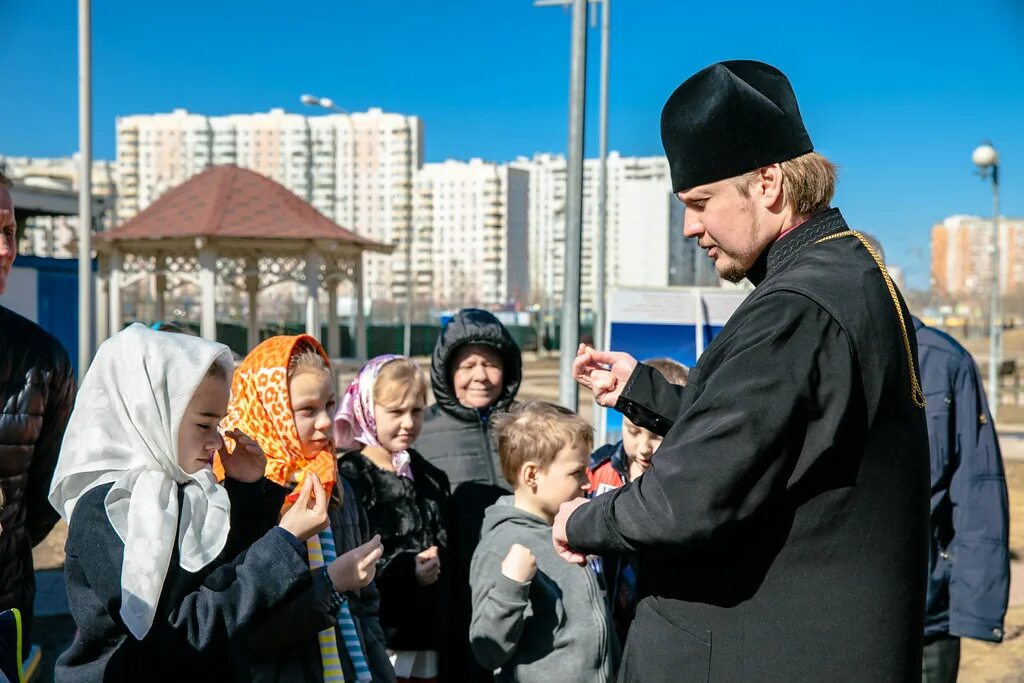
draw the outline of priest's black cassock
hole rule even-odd
[[[928,441],[916,359],[916,341],[909,311],[881,264],[835,208],[815,215],[768,247],[747,275],[756,287],[701,356],[685,388],[670,385],[652,368],[638,364],[615,407],[636,424],[665,436],[650,471],[623,488],[599,496],[570,515],[566,531],[571,548],[585,553],[626,552],[638,556],[641,601],[626,644],[620,678],[629,681],[920,681],[927,555],[929,475]]]

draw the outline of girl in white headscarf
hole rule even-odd
[[[139,680],[236,678],[247,670],[234,638],[307,589],[312,581],[302,543],[327,523],[326,494],[316,477],[307,478],[298,501],[278,523],[264,514],[263,477],[266,459],[255,441],[236,429],[225,433],[236,445],[230,453],[217,427],[227,411],[232,360],[228,347],[186,335],[152,331],[137,323],[107,340],[101,347],[81,387],[66,432],[49,499],[69,525],[65,570],[70,607],[79,631],[71,647],[57,662],[57,681]],[[225,466],[226,482],[219,486],[210,466],[217,451]]]

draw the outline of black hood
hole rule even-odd
[[[463,309],[458,312],[440,332],[432,357],[431,381],[435,400],[444,411],[462,420],[477,420],[477,411],[458,403],[451,385],[451,359],[459,348],[468,344],[479,344],[493,347],[499,351],[503,359],[503,386],[502,391],[492,409],[505,410],[514,399],[520,386],[522,375],[522,364],[521,351],[509,332],[495,316],[486,311],[478,309]]]

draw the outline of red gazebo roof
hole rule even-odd
[[[164,194],[144,210],[117,228],[97,234],[99,238],[112,241],[199,237],[218,238],[305,240],[335,240],[373,251],[391,253],[392,247],[360,236],[338,225],[280,184],[255,172],[231,164],[211,167]]]

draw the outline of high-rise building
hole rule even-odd
[[[991,253],[993,234],[992,220],[974,216],[954,215],[932,226],[931,243],[932,256],[931,273],[933,291],[941,295],[975,294],[989,292],[992,274]],[[1020,293],[1024,287],[1024,219],[1011,219],[1000,216],[999,225],[1000,264],[1001,290],[1003,294]]]
[[[117,120],[117,153],[121,184],[119,218],[124,221],[145,208],[163,193],[209,166],[232,163],[258,172],[279,182],[344,227],[374,240],[397,245],[396,253],[402,253],[411,234],[413,178],[422,161],[423,126],[419,118],[372,109],[366,112],[308,117],[275,109],[265,113],[208,117],[179,110],[166,114],[126,116]],[[378,255],[367,255],[364,265],[367,296],[376,301],[403,297],[407,285],[400,259]]]
[[[674,243],[674,234],[682,231],[682,214],[672,193],[668,163],[664,157],[624,157],[612,151],[607,159],[606,286],[666,286],[670,284],[717,284],[717,277],[708,278],[700,266],[694,266],[693,247]],[[513,165],[529,170],[529,233],[530,247],[529,270],[533,302],[559,308],[564,290],[565,254],[565,189],[566,163],[563,156],[539,154],[530,159],[520,158]],[[597,198],[599,159],[586,159],[584,165],[584,192],[581,273],[581,308],[593,311],[596,301]],[[688,271],[673,259],[681,260],[689,256],[691,265]]]
[[[414,220],[417,236],[413,258],[417,288],[416,297],[450,309],[471,306],[496,307],[525,302],[528,295],[527,231],[529,212],[529,171],[514,165],[501,165],[473,159],[468,162],[451,160],[425,164],[417,175]]]

